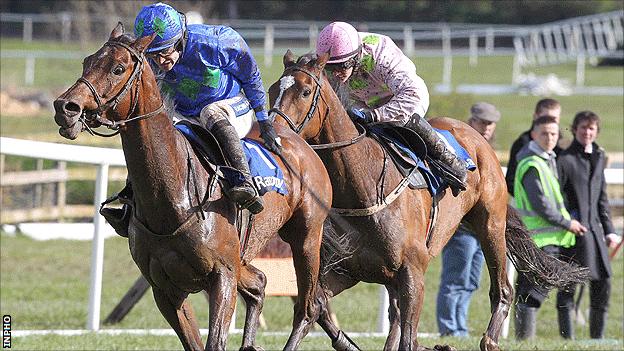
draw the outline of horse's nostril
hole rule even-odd
[[[67,115],[69,116],[73,116],[78,114],[81,112],[81,108],[78,104],[71,102],[67,102],[64,106],[64,110],[65,110]]]

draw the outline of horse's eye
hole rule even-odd
[[[119,65],[115,67],[113,71],[113,74],[117,75],[121,75],[124,71],[125,70],[123,66],[121,65]]]
[[[307,97],[311,94],[311,90],[307,88],[305,88],[302,93],[303,97]]]

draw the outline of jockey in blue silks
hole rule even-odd
[[[230,165],[242,173],[238,184],[233,184],[227,193],[237,204],[253,213],[259,213],[263,208],[262,201],[252,183],[249,169],[240,141],[251,129],[254,116],[258,120],[261,134],[267,148],[278,154],[281,147],[265,108],[266,96],[258,67],[246,42],[235,30],[226,26],[197,24],[186,25],[185,16],[163,2],[142,7],[136,18],[134,31],[137,38],[157,34],[145,52],[159,80],[163,95],[173,99],[176,111],[185,118],[203,126],[215,136],[221,145]],[[109,214],[116,209],[104,209],[100,211],[117,230],[115,219]]]

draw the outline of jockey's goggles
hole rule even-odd
[[[331,71],[342,70],[346,70],[355,66],[357,62],[357,55],[344,62],[327,64],[325,65],[325,69],[331,72]]]
[[[166,59],[168,55],[172,54],[176,49],[176,45],[172,46],[156,52],[148,53],[145,54],[146,57],[151,59],[154,60],[157,58]]]

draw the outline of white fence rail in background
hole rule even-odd
[[[98,167],[94,201],[94,213],[93,217],[94,231],[92,248],[91,279],[89,294],[89,309],[87,323],[87,329],[95,331],[99,330],[100,324],[100,312],[104,242],[102,231],[104,220],[97,211],[99,204],[105,200],[107,188],[109,166],[125,166],[125,160],[122,150],[94,147],[62,144],[23,140],[4,137],[0,137],[0,153],[2,154],[60,161],[74,162],[94,165]],[[377,320],[379,333],[386,335],[389,329],[388,318],[388,296],[383,285],[380,289],[380,306]],[[605,177],[608,184],[624,185],[624,169],[605,169]],[[505,327],[504,336],[507,332],[507,327]]]

